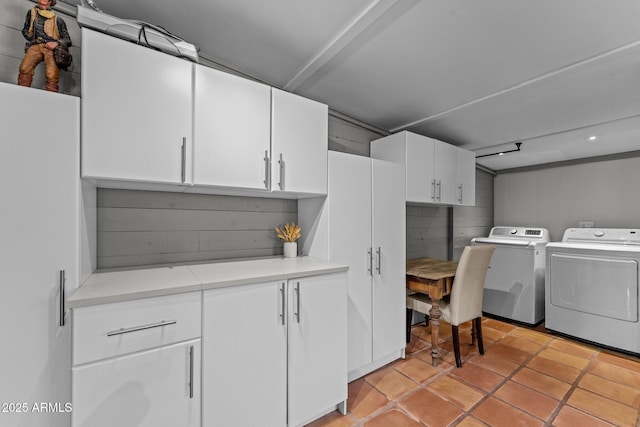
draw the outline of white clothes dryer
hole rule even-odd
[[[477,237],[471,240],[473,245],[486,244],[494,245],[496,249],[492,257],[489,270],[486,276],[483,299],[483,312],[531,325],[537,324],[544,319],[545,298],[544,294],[545,290],[544,282],[545,276],[545,246],[549,241],[550,237],[549,231],[544,228],[499,226],[493,227],[488,237]]]
[[[564,233],[562,242],[555,242],[547,244],[546,299],[546,316],[545,327],[550,330],[605,346],[640,354],[639,289],[640,248],[640,229],[616,229],[569,228]]]

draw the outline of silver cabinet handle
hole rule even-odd
[[[183,139],[181,147],[181,182],[185,184],[186,178],[186,137],[183,137]]]
[[[59,275],[59,307],[60,311],[59,326],[65,326],[65,310],[66,312],[65,301],[66,298],[65,293],[65,289],[66,275],[65,270],[60,270]]]
[[[280,180],[278,184],[280,190],[284,190],[285,188],[285,163],[283,159],[282,153],[280,153],[279,162],[278,160],[280,172]]]
[[[178,323],[175,320],[167,321],[162,321],[157,323],[128,328],[122,328],[118,330],[112,331],[107,333],[107,336],[114,336],[134,332],[160,327],[171,325]]]
[[[189,397],[192,399],[194,396],[194,385],[193,380],[194,382],[194,347],[192,344],[189,349]]]
[[[282,283],[281,288],[280,286],[281,298],[281,303],[282,305],[280,314],[281,322],[282,325],[285,325],[285,305],[286,301],[285,296],[285,283]]]
[[[459,202],[462,203],[463,199],[463,184],[460,184],[458,187],[460,191],[459,194],[460,194],[459,198]]]
[[[436,184],[436,180],[434,178],[431,183],[431,199],[435,201],[436,195],[435,188]]]
[[[441,201],[441,180],[438,180],[436,185],[437,189],[437,200],[440,201]]]
[[[294,314],[296,317],[297,323],[300,323],[300,283],[298,282],[297,281],[295,289],[296,295],[296,311]]]
[[[376,270],[378,275],[382,274],[381,273],[381,247],[378,247],[376,251],[377,255],[377,263]]]
[[[265,150],[265,156],[263,160],[264,160],[265,164],[265,180],[263,181],[266,189],[270,189],[271,184],[270,169],[270,161],[269,154],[268,150]]]
[[[373,261],[372,248],[368,248],[367,252],[368,256],[368,266],[367,270],[370,275],[373,276]]]

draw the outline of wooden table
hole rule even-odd
[[[437,362],[439,355],[438,336],[441,313],[439,304],[442,297],[450,294],[458,263],[445,260],[429,258],[408,259],[406,265],[406,286],[411,291],[426,294],[432,299],[432,307],[429,312],[431,331],[431,339],[432,345],[431,349],[432,361],[432,366],[437,366]]]

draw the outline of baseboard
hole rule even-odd
[[[348,373],[348,382],[351,382],[364,376],[380,368],[385,365],[394,361],[405,357],[405,349],[404,347],[400,349],[371,363],[361,367],[353,370]]]

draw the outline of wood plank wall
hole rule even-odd
[[[107,189],[98,189],[98,268],[105,268],[179,262],[281,255],[283,244],[276,237],[274,228],[288,222],[297,222],[297,201],[280,199],[125,190]]]

